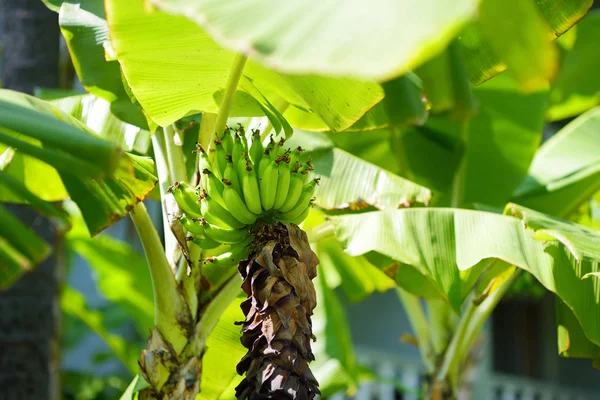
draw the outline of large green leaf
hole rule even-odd
[[[240,344],[240,329],[234,323],[240,320],[243,316],[240,309],[240,303],[244,299],[240,297],[230,304],[222,315],[212,332],[209,336],[206,344],[207,350],[203,358],[202,390],[198,396],[198,400],[216,400],[220,399],[227,400],[235,397],[235,393],[234,389],[241,379],[236,370],[236,365],[246,353],[246,349]]]
[[[118,145],[126,151],[133,151],[144,154],[148,152],[150,141],[150,132],[137,126],[122,121],[113,113],[110,103],[102,98],[91,95],[78,95],[51,100],[51,102],[55,107],[81,121],[89,128],[101,136]]]
[[[149,329],[153,327],[154,314],[153,295],[151,282],[145,257],[135,251],[128,244],[103,235],[93,239],[85,236],[75,236],[69,235],[69,245],[75,252],[86,260],[95,273],[97,286],[100,291],[108,300],[122,308],[132,319],[136,324],[138,332],[142,335],[146,335]]]
[[[539,34],[540,28],[532,29],[532,24],[540,27],[540,22],[537,17],[531,17],[533,10],[531,6],[535,6],[543,16],[544,21],[555,37],[562,35],[585,15],[592,4],[594,0],[551,0],[547,1],[503,2],[492,0],[484,0],[481,7],[484,12],[483,18],[466,26],[459,36],[459,41],[469,76],[472,82],[477,85],[505,70],[507,66],[504,62],[510,62],[513,58],[518,61],[510,67],[524,66],[526,74],[522,75],[525,80],[536,79],[535,70],[531,72],[527,62],[532,60],[532,66],[544,70],[545,66],[543,60],[552,59],[551,50],[547,50],[545,44],[536,49],[533,44],[543,39]],[[504,13],[493,12],[494,5],[499,7]],[[512,71],[519,76],[525,71]],[[546,73],[547,77],[551,77],[551,73]],[[492,44],[490,38],[497,43]],[[549,35],[546,40],[551,40]],[[531,53],[526,53],[527,48]]]
[[[271,68],[291,73],[309,73],[337,76],[353,76],[365,79],[385,80],[403,74],[433,55],[452,39],[464,21],[474,15],[477,2],[472,0],[449,1],[431,0],[416,3],[404,0],[393,2],[382,0],[367,3],[359,0],[342,2],[331,0],[288,1],[266,0],[230,3],[214,0],[195,2],[188,0],[152,0],[155,4],[169,11],[189,16],[205,28],[220,43],[231,50],[246,54]]]
[[[310,365],[319,382],[323,396],[330,396],[339,391],[356,391],[360,374],[359,366],[356,360],[348,323],[348,318],[339,298],[330,285],[323,270],[320,266],[315,284],[317,296],[317,307],[312,318],[314,329],[313,333],[318,339],[313,345],[313,351],[317,360]]]
[[[559,132],[541,146],[535,155],[526,180],[515,191],[514,198],[517,202],[548,214],[559,216],[565,216],[571,213],[584,201],[590,198],[600,187],[600,144],[598,131],[600,127],[600,106],[587,112],[567,125]]]
[[[468,124],[466,151],[464,158],[465,166],[463,204],[478,202],[501,207],[509,200],[513,192],[525,177],[530,164],[541,140],[548,97],[547,90],[527,94],[521,93],[514,81],[507,76],[499,76],[476,88],[475,92],[480,104],[479,112]]]
[[[549,80],[553,78],[557,69],[558,57],[558,52],[552,40],[554,35],[549,25],[542,15],[536,2],[532,1],[510,0],[482,0],[480,4],[478,27],[494,54],[506,64],[509,73],[515,77],[522,88],[528,91],[541,89],[547,87]]]
[[[335,148],[330,150],[320,151],[311,153],[315,169],[312,174],[320,178],[320,183],[315,190],[316,204],[320,207],[331,210],[338,209],[351,209],[356,205],[364,206],[369,205],[382,209],[387,208],[396,208],[410,205],[416,202],[427,204],[431,197],[431,193],[427,188],[420,186],[362,160],[342,150]]]
[[[61,173],[61,177],[71,197],[78,205],[89,230],[93,236],[121,218],[127,215],[137,202],[142,201],[155,186],[157,179],[154,174],[154,164],[151,158],[127,154],[127,164],[131,164],[129,169],[119,168],[112,177],[100,180],[81,180],[68,173]]]
[[[575,224],[553,219],[540,213],[513,205],[509,210],[515,217],[469,210],[428,208],[373,212],[360,214],[332,217],[336,233],[350,255],[360,255],[372,251],[376,251],[403,263],[412,265],[433,282],[439,291],[456,310],[460,310],[462,286],[460,271],[469,269],[483,260],[496,258],[529,271],[549,290],[555,293],[573,310],[589,339],[600,345],[600,320],[596,317],[600,311],[600,295],[595,284],[588,279],[580,280],[586,273],[597,272],[600,255],[597,244],[600,239],[600,234]]]
[[[69,50],[74,67],[81,82],[87,91],[109,102],[112,112],[122,120],[143,128],[148,128],[148,124],[139,107],[133,104],[123,84],[119,63],[115,60],[108,60],[112,53],[105,16],[103,0],[63,1],[55,1],[55,8],[59,5],[59,24]]]
[[[63,290],[61,297],[61,307],[64,312],[78,318],[83,322],[104,341],[119,360],[134,374],[138,369],[137,361],[139,349],[129,345],[124,338],[109,332],[103,319],[102,313],[96,310],[90,310],[87,306],[85,298],[83,295],[72,288],[67,286]]]
[[[148,9],[142,0],[121,1],[107,0],[106,6],[111,42],[131,90],[144,109],[154,121],[163,126],[170,124],[185,115],[197,112],[216,112],[218,108],[218,98],[225,85],[234,54],[221,48],[197,25],[186,18]],[[243,73],[264,94],[274,103],[273,95],[279,96],[290,103],[290,107],[312,112],[333,130],[343,130],[354,123],[383,97],[383,90],[375,83],[361,82],[345,78],[338,79],[306,76],[284,76],[249,61]]]
[[[19,180],[24,182],[27,189],[37,196],[48,201],[57,201],[66,197],[66,192],[55,169],[70,171],[80,176],[98,176],[112,172],[121,162],[122,152],[117,146],[96,136],[85,125],[53,106],[49,103],[21,93],[0,89],[0,152],[5,152],[8,145],[18,150],[13,156],[8,166],[4,166],[4,171]],[[0,199],[4,201],[16,201],[7,194],[2,193]]]
[[[593,10],[576,25],[576,38],[572,48],[568,50],[563,59],[557,79],[552,86],[551,97],[551,106],[548,112],[548,117],[552,120],[558,120],[574,116],[591,108],[600,102],[600,79],[596,73],[600,68],[600,58],[597,51],[597,45],[600,40],[600,10]]]
[[[326,270],[329,276],[337,275],[335,280],[330,278],[328,280],[328,286],[334,288],[340,285],[346,297],[351,301],[356,302],[361,300],[376,291],[383,292],[395,287],[394,281],[383,272],[371,263],[364,257],[351,257],[344,253],[339,243],[334,238],[330,238],[319,241],[315,246],[315,251],[319,259],[321,270]]]
[[[558,332],[558,348],[560,356],[578,358],[590,358],[594,360],[594,364],[600,365],[600,346],[591,342],[582,330],[581,325],[572,311],[562,300],[556,298],[556,317]]]

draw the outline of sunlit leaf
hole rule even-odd
[[[210,0],[199,3],[188,0],[154,0],[153,2],[166,10],[188,16],[200,24],[221,44],[234,51],[246,54],[271,68],[291,73],[309,73],[336,76],[352,76],[364,79],[386,80],[401,75],[433,55],[447,44],[458,31],[463,22],[475,14],[477,2],[470,0],[453,1],[431,0],[414,3],[407,1],[390,2],[383,0],[369,2],[322,0],[280,2],[276,0],[263,0],[252,2],[225,3],[218,0]]]
[[[600,359],[600,346],[591,342],[586,336],[581,327],[581,325],[569,307],[564,302],[557,298],[556,301],[556,322],[558,330],[558,348],[560,356],[578,358],[591,358],[597,363]]]
[[[480,4],[478,27],[495,55],[506,64],[509,73],[514,76],[524,90],[529,91],[547,88],[549,82],[554,76],[557,70],[558,58],[558,52],[552,40],[554,36],[550,26],[541,13],[536,2],[515,0],[482,0]]]
[[[482,21],[468,24],[459,35],[459,41],[470,80],[476,85],[480,84],[507,69],[502,56],[508,53],[517,54],[525,54],[524,63],[528,60],[536,60],[538,68],[540,65],[539,61],[548,57],[549,51],[542,53],[545,46],[531,49],[533,55],[538,54],[545,57],[532,57],[520,50],[529,45],[532,31],[530,18],[522,19],[532,12],[529,6],[534,5],[543,17],[544,22],[549,26],[555,37],[559,37],[585,15],[592,4],[594,0],[551,0],[547,1],[532,1],[514,3],[499,3],[501,7],[517,4],[516,13],[514,6],[507,9],[508,17],[502,17],[496,14],[491,14],[489,18],[484,17]],[[502,54],[496,54],[493,46],[482,32],[480,24],[491,22],[485,29],[489,30],[487,36],[493,35],[500,41],[505,42]],[[510,23],[514,23],[516,28],[508,28]],[[521,7],[524,7],[530,11],[523,12]],[[484,4],[482,8],[487,8],[490,4]],[[529,70],[529,66],[525,66],[525,71]],[[535,80],[535,75],[531,73],[531,77]],[[534,23],[539,26],[540,20]],[[519,74],[520,70],[512,72]],[[496,25],[503,21],[502,25]]]
[[[112,113],[122,120],[143,128],[148,129],[148,124],[140,108],[133,104],[123,84],[119,63],[115,60],[106,59],[113,56],[105,16],[103,0],[86,0],[75,2],[52,0],[59,5],[59,24],[69,50],[74,67],[81,82],[87,91],[109,102]]]
[[[51,103],[60,110],[72,116],[83,123],[94,132],[116,144],[127,151],[134,151],[142,154],[146,154],[149,148],[150,142],[150,132],[146,130],[122,121],[113,114],[110,103],[102,98],[91,95],[78,95],[52,100]]]
[[[224,88],[234,54],[221,48],[195,23],[183,17],[145,8],[142,0],[121,1],[107,0],[106,6],[111,42],[131,90],[149,116],[161,126],[165,126],[188,114],[200,112],[216,112],[218,108],[218,96]],[[312,112],[333,130],[342,130],[354,123],[384,96],[380,85],[356,81],[346,78],[334,78],[303,76],[284,76],[250,61],[243,72],[261,92],[276,94],[290,103],[290,107]],[[241,90],[245,89],[242,81]]]
[[[515,190],[514,200],[528,207],[556,216],[565,216],[576,210],[581,203],[591,197],[600,187],[600,133],[600,107],[589,111],[567,125],[563,129],[542,145],[535,155],[526,180]]]
[[[496,258],[531,272],[547,289],[557,294],[574,312],[588,337],[595,343],[600,344],[600,320],[596,317],[600,309],[600,297],[594,283],[581,279],[587,272],[597,272],[600,259],[597,243],[600,239],[600,234],[578,225],[550,218],[534,211],[516,206],[507,209],[518,218],[484,212],[455,209],[441,209],[431,208],[384,211],[332,217],[336,230],[336,235],[342,242],[350,255],[359,255],[372,251],[377,251],[396,260],[413,266],[430,279],[439,291],[457,311],[461,308],[462,292],[460,270],[469,269],[485,259]]]
[[[600,10],[592,10],[575,26],[576,38],[572,48],[568,50],[562,61],[559,73],[552,87],[550,98],[551,105],[547,116],[552,120],[557,120],[572,117],[589,109],[600,103],[600,79],[596,73],[600,67],[600,58],[597,51],[597,45],[600,40]]]
[[[375,166],[339,149],[312,153],[315,169],[312,173],[321,179],[315,191],[316,203],[319,207],[327,209],[347,209],[352,210],[353,206],[359,207],[362,203],[379,208],[397,208],[403,206],[407,206],[416,202],[427,204],[431,197],[431,192],[425,188]],[[354,171],[350,175],[347,171]]]

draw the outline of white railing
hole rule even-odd
[[[357,356],[362,364],[373,369],[382,379],[377,382],[366,382],[362,384],[354,396],[334,395],[330,400],[395,400],[399,398],[397,394],[398,386],[403,388],[401,400],[418,400],[419,383],[421,367],[417,359],[395,359],[386,354],[375,353],[367,351],[358,351]],[[588,391],[520,377],[489,372],[479,377],[484,380],[482,385],[478,385],[476,394],[470,399],[460,399],[464,400],[600,400],[600,392]]]

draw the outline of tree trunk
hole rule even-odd
[[[59,381],[59,347],[60,313],[58,293],[62,261],[58,259],[61,252],[62,238],[53,223],[27,207],[15,205],[8,208],[52,246],[54,253],[33,271],[27,274],[9,290],[0,294],[0,400],[40,400],[60,398]],[[57,87],[59,78],[59,32],[57,14],[47,9],[40,0],[0,0],[0,25],[3,48],[1,81],[3,87],[31,94],[35,87]]]

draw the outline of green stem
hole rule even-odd
[[[467,308],[464,310],[463,315],[458,324],[451,341],[444,353],[444,356],[442,364],[438,370],[435,379],[439,382],[443,381],[448,374],[448,372],[454,370],[451,368],[458,360],[460,343],[466,333],[468,325],[475,312],[475,306],[471,296],[467,301]]]
[[[431,328],[431,339],[433,350],[436,356],[441,354],[445,350],[448,343],[448,314],[450,311],[450,307],[444,300],[438,299],[426,299],[425,301],[427,305],[429,324]]]
[[[240,54],[236,54],[232,65],[228,77],[223,98],[221,102],[214,126],[214,129],[211,135],[210,143],[212,143],[213,134],[221,135],[225,128],[235,93],[245,65],[247,58]]]
[[[465,151],[453,178],[452,192],[451,203],[451,207],[458,208],[462,204],[464,197],[464,187],[466,179],[466,166],[467,164],[466,151]],[[463,119],[465,120],[461,120],[460,133],[460,138],[462,142],[466,145],[467,141],[468,129],[469,124],[467,119]]]
[[[330,237],[334,236],[335,232],[335,226],[331,221],[327,221],[307,230],[307,235],[310,243],[316,243],[321,240]]]
[[[159,181],[159,189],[161,200],[161,204],[163,225],[165,249],[169,262],[173,271],[177,271],[178,266],[175,260],[175,254],[178,248],[178,243],[176,238],[170,228],[170,224],[168,218],[168,211],[166,197],[168,188],[171,184],[172,180],[170,175],[167,151],[165,140],[165,136],[159,133],[155,133],[152,137],[152,142],[156,168]]]
[[[397,286],[396,291],[408,316],[412,328],[417,338],[421,356],[427,370],[429,371],[433,371],[434,365],[432,358],[431,339],[429,333],[430,328],[421,304],[419,298]]]
[[[459,346],[459,360],[464,359],[487,320],[499,302],[513,283],[514,283],[522,270],[515,268],[514,272],[498,287],[491,293],[477,306],[461,342]]]
[[[171,180],[170,184],[182,181],[188,181],[187,176],[183,152],[181,147],[175,144],[174,139],[175,131],[171,125],[167,127],[163,128],[164,140],[166,148],[168,164]]]
[[[180,295],[172,272],[164,252],[161,241],[143,202],[139,202],[134,207],[130,214],[142,243],[147,259],[151,277],[154,299],[155,326],[165,338],[174,348],[177,354],[183,349],[187,341],[186,336],[183,331],[180,322],[189,312]]]
[[[208,149],[211,141],[212,135],[215,130],[215,125],[217,114],[204,112],[206,113],[202,113],[202,117],[200,122],[199,135],[199,142],[203,147],[204,149]]]
[[[227,308],[238,295],[241,291],[241,282],[239,276],[236,274],[226,283],[215,297],[211,300],[209,304],[203,312],[199,322],[197,323],[193,341],[188,347],[187,351],[197,354],[203,353],[206,341],[220,318]]]

